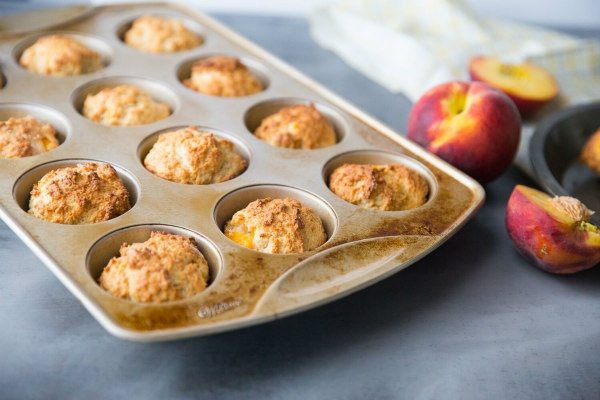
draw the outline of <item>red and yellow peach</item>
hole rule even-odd
[[[588,221],[593,212],[589,210],[580,201],[572,197],[565,196],[551,197],[545,193],[526,186],[517,185],[510,196],[506,210],[506,226],[508,233],[518,250],[538,267],[546,271],[558,274],[569,274],[593,267],[600,262],[600,229]]]
[[[513,160],[520,140],[521,120],[519,113],[513,101],[503,93],[484,83],[455,81],[439,85],[426,92],[416,103],[410,113],[408,125],[408,137],[419,144],[482,183],[488,182],[498,177],[509,167]]]

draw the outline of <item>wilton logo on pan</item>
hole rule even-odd
[[[234,299],[234,300],[218,303],[201,307],[198,311],[198,316],[201,318],[208,318],[213,317],[240,306],[242,302],[238,299]]]

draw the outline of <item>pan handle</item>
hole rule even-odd
[[[334,247],[319,253],[303,261],[276,280],[265,293],[257,304],[253,312],[253,316],[286,314],[295,310],[299,311],[311,304],[317,304],[341,297],[384,278],[406,267],[426,254],[440,237],[422,236],[394,236],[367,239]]]

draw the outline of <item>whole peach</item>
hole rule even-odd
[[[408,125],[408,137],[419,144],[482,183],[491,181],[503,173],[512,163],[520,140],[521,120],[520,115],[513,101],[505,94],[482,82],[465,82],[455,81],[439,85],[426,92],[416,103],[410,113]]]
[[[517,185],[510,196],[506,210],[506,227],[510,237],[519,251],[527,258],[531,260],[540,268],[546,271],[559,274],[565,274],[577,272],[592,267],[600,262],[600,229],[588,221],[593,213],[575,198],[566,196],[552,197],[540,191],[521,185]]]

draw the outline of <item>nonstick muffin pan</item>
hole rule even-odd
[[[58,148],[40,155],[18,159],[0,159],[0,216],[109,332],[124,339],[152,341],[204,335],[255,324],[304,310],[354,292],[410,265],[439,246],[454,233],[477,211],[484,199],[484,190],[475,181],[397,134],[268,53],[201,13],[172,4],[132,4],[99,7],[85,18],[61,27],[61,31],[84,38],[103,55],[106,68],[90,74],[63,78],[35,75],[18,66],[18,55],[41,33],[4,39],[0,42],[2,71],[7,81],[0,93],[0,117],[32,115],[55,126],[62,142]],[[143,304],[117,298],[103,290],[96,282],[104,266],[117,254],[120,244],[146,240],[152,230],[162,230],[193,237],[209,263],[211,274],[208,289],[189,299],[160,304]],[[29,193],[34,183],[49,170],[87,160],[112,163],[131,193],[132,210],[112,220],[90,225],[64,225],[45,222],[26,213]],[[179,184],[160,179],[145,169],[141,161],[161,131],[188,125],[197,125],[214,131],[217,135],[231,139],[248,162],[248,168],[242,175],[223,183],[199,186]],[[321,216],[329,240],[315,251],[299,254],[277,255],[259,253],[237,245],[222,234],[224,224],[234,213],[255,199],[270,196],[296,198]],[[341,200],[326,187],[331,170],[345,162],[372,163],[400,162],[420,172],[430,184],[430,195],[425,205],[412,210],[390,212],[367,210]],[[313,102],[335,127],[339,143],[318,150],[294,150],[273,147],[253,136],[252,131],[264,117],[287,105]],[[151,124],[128,127],[108,127],[92,122],[79,114],[85,94],[119,83],[132,83],[171,106],[171,116]],[[237,55],[262,80],[266,90],[251,96],[232,98],[204,96],[189,89],[180,82],[188,76],[192,61],[214,54]],[[120,40],[130,22],[144,13],[179,17],[204,38],[204,45],[175,54],[146,54],[129,47]],[[1,266],[5,268],[18,268],[18,264]]]

